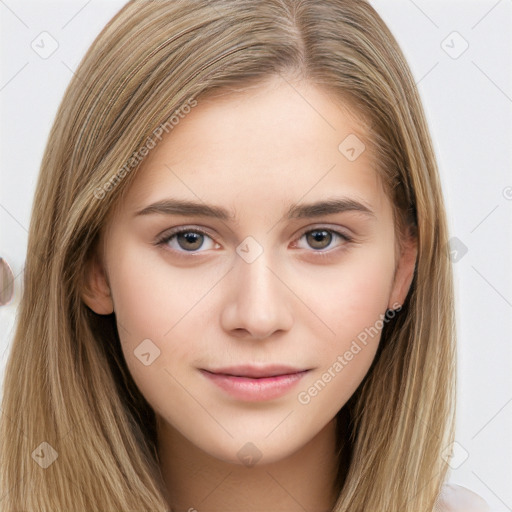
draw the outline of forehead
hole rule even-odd
[[[199,98],[198,102],[150,152],[138,170],[137,175],[126,195],[127,206],[135,208],[169,195],[215,201],[234,207],[234,200],[240,198],[237,208],[255,208],[260,211],[273,201],[288,205],[306,196],[311,199],[337,190],[372,201],[380,201],[382,189],[364,123],[350,107],[317,87],[303,82],[293,84],[283,80],[274,80],[263,85],[235,93],[215,93]]]

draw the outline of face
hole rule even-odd
[[[385,311],[402,303],[408,290],[414,265],[414,254],[397,252],[392,207],[381,183],[370,150],[362,150],[367,135],[345,109],[318,88],[302,83],[291,88],[285,81],[274,80],[259,89],[220,98],[202,99],[148,155],[123,201],[103,232],[101,257],[91,273],[91,286],[84,293],[84,301],[100,315],[114,310],[125,359],[136,384],[165,426],[215,458],[241,464],[241,448],[254,445],[265,462],[276,461],[299,450],[320,433],[355,391],[369,369],[378,345]]]

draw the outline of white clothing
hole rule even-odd
[[[436,512],[490,512],[490,509],[488,505],[480,496],[466,488],[455,484],[444,484],[436,506]]]

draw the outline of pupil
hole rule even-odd
[[[311,238],[308,241],[313,248],[317,248],[321,249],[327,247],[330,243],[332,238],[332,234],[325,230],[317,230],[309,233],[307,236]],[[324,242],[327,241],[327,243]]]
[[[178,234],[178,242],[181,247],[186,250],[192,250],[200,248],[202,246],[203,240],[202,239],[203,235],[199,233],[189,232]],[[325,230],[317,230],[311,232],[306,236],[310,239],[308,241],[313,248],[321,249],[327,247],[330,243],[332,239],[332,234]],[[191,244],[187,246],[183,246],[182,241],[185,240],[185,244]]]
[[[192,250],[200,248],[203,242],[202,237],[203,235],[199,233],[188,232],[184,233],[180,233],[178,236],[178,242],[181,248],[188,250]],[[186,244],[193,244],[191,245],[184,245],[181,243],[184,239]]]

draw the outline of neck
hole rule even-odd
[[[287,458],[271,463],[248,466],[226,462],[213,457],[194,445],[161,418],[157,416],[158,449],[161,469],[172,512],[230,512],[261,512],[294,511],[331,512],[336,499],[338,461],[336,455],[336,441],[335,420],[331,421],[307,444]]]

